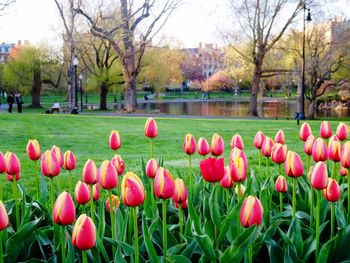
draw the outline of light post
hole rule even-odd
[[[80,97],[81,107],[81,111],[83,111],[83,91],[82,87],[83,75],[81,74],[79,74],[80,86]]]
[[[75,102],[75,109],[79,108],[78,107],[77,88],[78,89],[77,72],[77,67],[79,62],[78,61],[77,57],[75,56],[73,60],[74,70],[74,86]]]

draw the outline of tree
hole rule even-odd
[[[230,0],[231,8],[236,19],[242,31],[239,35],[242,35],[249,39],[250,50],[248,54],[233,45],[233,47],[237,53],[252,63],[254,67],[252,81],[249,115],[252,116],[258,116],[257,109],[257,92],[258,92],[262,75],[266,70],[263,65],[267,54],[268,54],[284,34],[289,26],[304,7],[305,4],[311,2],[306,0],[300,0],[294,4],[287,0],[268,0],[264,1],[256,0]],[[286,16],[287,10],[290,10],[288,16]]]
[[[0,16],[2,12],[11,4],[15,2],[15,0],[0,0]]]
[[[166,22],[171,13],[173,12],[180,2],[180,0],[166,0],[162,1],[150,0],[134,1],[120,0],[114,5],[106,5],[102,0],[96,13],[92,15],[82,8],[77,8],[76,11],[87,19],[92,33],[97,36],[109,41],[114,49],[122,66],[125,80],[125,105],[128,112],[135,111],[137,105],[136,100],[136,79],[141,70],[141,62],[146,48],[149,44],[151,40],[159,31]]]
[[[225,88],[233,88],[235,85],[235,83],[226,72],[220,71],[214,74],[202,83],[202,85],[201,89],[206,92],[208,92],[218,90]]]

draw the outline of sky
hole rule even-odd
[[[228,12],[225,0],[183,0],[183,3],[170,18],[168,22],[159,35],[159,37],[164,37],[183,47],[197,47],[200,43],[211,43],[220,45],[224,44],[221,34],[223,27],[230,25],[227,20]],[[17,0],[0,18],[0,42],[15,43],[19,40],[29,40],[32,44],[49,43],[58,43],[60,38],[60,29],[62,25],[56,6],[53,0]],[[328,0],[329,4],[327,8],[330,13],[336,10],[349,10],[350,6],[350,0]]]

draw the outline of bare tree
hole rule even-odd
[[[305,0],[292,1],[284,0],[267,0],[263,1],[259,0],[229,0],[232,11],[235,18],[235,23],[238,23],[242,31],[240,35],[243,36],[249,40],[250,50],[248,54],[237,48],[234,50],[247,61],[250,61],[254,66],[251,91],[249,115],[254,117],[258,116],[257,109],[257,96],[262,76],[268,70],[264,68],[264,60],[266,56],[272,49],[285,33],[288,28],[303,9],[305,4],[307,4],[311,1]]]
[[[11,4],[15,2],[15,0],[0,0],[0,15],[1,17],[1,13]]]
[[[167,21],[170,15],[179,4],[181,0],[165,0],[161,1],[153,0],[131,1],[123,0],[118,0],[112,10],[110,4],[107,9],[103,8],[107,6],[102,4],[105,1],[100,1],[99,10],[94,14],[90,14],[82,8],[77,8],[76,11],[87,19],[92,33],[97,36],[109,41],[114,49],[122,66],[125,80],[125,109],[129,112],[135,111],[137,105],[136,96],[136,79],[140,72],[141,68],[141,60],[144,54],[146,48],[150,43],[153,37],[157,34]]]

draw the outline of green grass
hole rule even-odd
[[[122,147],[118,152],[124,160],[126,165],[126,171],[133,171],[140,175],[140,156],[147,160],[149,156],[149,141],[144,135],[143,129],[146,118],[130,117],[109,117],[91,116],[28,114],[0,114],[0,125],[1,129],[0,148],[1,152],[14,151],[20,159],[22,168],[21,183],[26,186],[30,193],[34,192],[34,175],[33,164],[26,155],[26,145],[29,139],[38,139],[43,152],[55,145],[59,146],[63,151],[70,150],[75,153],[78,163],[78,170],[73,172],[74,181],[80,180],[83,166],[87,159],[93,159],[99,167],[103,159],[110,159],[114,156],[108,145],[108,140],[111,129],[116,129],[121,133]],[[183,139],[186,133],[192,133],[197,141],[202,135],[210,142],[212,134],[216,132],[223,136],[225,143],[225,163],[228,164],[231,137],[236,133],[241,134],[245,143],[245,149],[249,162],[249,167],[254,168],[257,164],[258,153],[252,144],[256,131],[261,130],[273,139],[279,128],[284,130],[288,147],[297,152],[305,159],[302,151],[303,145],[299,138],[299,126],[293,121],[251,120],[205,119],[194,119],[156,118],[159,134],[155,141],[155,156],[164,158],[164,166],[170,170],[174,175],[187,172],[188,158],[182,151]],[[193,158],[193,166],[198,172],[201,156],[195,154]],[[309,123],[313,127],[314,134],[318,135],[320,121],[313,121]],[[10,191],[10,185],[2,175],[1,183],[5,185],[5,193]],[[60,180],[66,182],[67,172],[62,169]],[[334,131],[339,122],[331,121],[332,127]],[[277,167],[273,168],[277,171]]]

